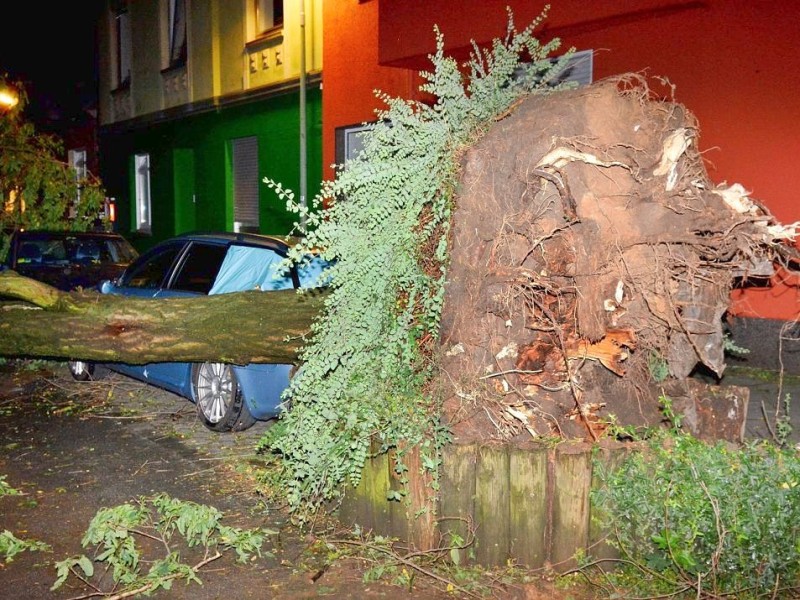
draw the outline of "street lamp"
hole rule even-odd
[[[5,112],[10,110],[18,104],[19,100],[19,95],[16,89],[1,79],[0,80],[0,111]]]

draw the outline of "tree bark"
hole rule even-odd
[[[63,292],[45,284],[19,275],[13,271],[0,272],[0,351],[0,355],[140,364],[155,362],[193,362],[210,361],[236,364],[259,363],[298,363],[298,355],[315,317],[321,310],[325,292],[318,290],[301,293],[291,290],[265,292],[249,291],[209,296],[151,299],[101,294],[93,291]]]

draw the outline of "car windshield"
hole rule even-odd
[[[67,253],[71,260],[75,262],[130,263],[137,257],[137,252],[126,240],[114,238],[86,238],[67,238],[65,242],[67,249]]]
[[[21,239],[17,256],[17,263],[22,264],[59,266],[74,263],[86,264],[99,263],[113,263],[126,264],[132,262],[138,254],[134,247],[123,238],[100,236],[60,236],[56,237],[38,236]]]

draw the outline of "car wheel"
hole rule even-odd
[[[245,403],[234,372],[231,366],[223,363],[206,363],[195,364],[192,369],[192,389],[199,418],[207,428],[217,432],[232,431],[240,431],[251,427],[255,421]]]
[[[78,381],[88,381],[102,378],[106,371],[98,367],[93,363],[85,361],[68,361],[68,366],[71,376]]]

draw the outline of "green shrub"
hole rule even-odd
[[[672,433],[663,435],[651,441],[643,451],[631,454],[618,469],[600,474],[602,485],[593,491],[592,502],[599,510],[599,525],[611,533],[610,542],[621,552],[622,566],[611,574],[610,581],[644,595],[675,594],[700,598],[715,597],[755,598],[761,596],[795,598],[800,594],[800,459],[796,450],[788,450],[766,442],[734,449],[723,443],[709,445],[688,435]]]

